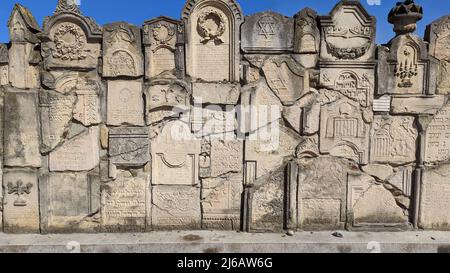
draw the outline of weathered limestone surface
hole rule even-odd
[[[6,88],[4,95],[5,114],[4,121],[4,128],[9,128],[4,133],[4,152],[3,157],[5,166],[14,167],[41,167],[41,157],[39,151],[39,134],[38,129],[39,125],[38,108],[38,96],[36,90],[24,91],[12,88]]]
[[[243,177],[242,173],[229,174],[216,178],[208,178],[202,180],[202,209],[203,213],[202,218],[202,227],[206,229],[235,230],[239,230],[240,228],[242,196],[243,188]]]
[[[107,109],[107,124],[115,126],[124,125],[131,125],[144,126],[144,121],[143,114],[144,110],[143,95],[143,83],[139,80],[134,81],[116,80],[108,81]]]
[[[396,117],[376,116],[372,127],[371,138],[371,162],[399,164],[413,162],[416,160],[416,143],[418,135],[416,128],[414,126],[414,118],[410,117],[394,116]]]
[[[298,202],[297,208],[298,220],[297,226],[301,229],[305,230],[322,229],[337,229],[342,228],[345,224],[346,219],[345,217],[347,173],[355,168],[355,164],[343,159],[339,159],[331,157],[322,157],[320,158],[314,158],[303,160],[299,171],[297,196]]]
[[[422,189],[421,196],[421,207],[419,219],[419,224],[421,228],[439,230],[449,230],[449,222],[450,216],[448,208],[449,204],[447,201],[450,193],[450,185],[449,180],[450,172],[450,168],[449,164],[445,164],[438,167],[432,167],[428,168],[423,171]]]
[[[200,189],[192,186],[166,186],[160,185],[153,187],[152,193],[152,217],[151,221],[152,229],[156,230],[167,229],[201,229],[201,208],[199,200],[200,200]]]
[[[36,34],[42,31],[36,21],[28,9],[18,4],[17,3],[14,7],[8,22],[10,33],[11,44],[9,50],[9,67],[8,71],[9,75],[9,83],[15,87],[24,89],[39,88],[39,68],[37,65],[40,61],[40,55],[36,49],[36,45],[38,41]],[[8,82],[8,79],[3,79],[4,82]],[[6,73],[4,69],[2,73]]]
[[[41,28],[29,10],[16,4],[8,21],[10,44],[0,44],[0,225],[0,231],[11,233],[142,232],[157,230],[239,230],[251,232],[274,232],[304,230],[394,230],[423,229],[450,230],[450,170],[450,16],[446,15],[429,24],[424,39],[415,33],[417,23],[424,15],[419,3],[409,0],[397,3],[387,17],[394,28],[393,38],[385,45],[375,44],[376,18],[371,16],[360,1],[340,0],[328,14],[322,15],[306,7],[290,17],[270,11],[244,15],[237,0],[187,0],[179,18],[160,17],[148,19],[139,26],[120,21],[98,26],[92,18],[83,15],[75,0],[59,0],[53,14],[45,19]]]
[[[104,26],[103,31],[103,77],[113,77],[124,76],[137,77],[143,75],[143,57],[141,51],[142,46],[141,43],[141,32],[139,27],[127,24],[128,23],[123,22],[109,24]]]
[[[150,178],[148,174],[138,174],[138,176],[133,176],[129,171],[121,171],[116,180],[104,185],[101,192],[102,206],[101,204],[102,224],[105,232],[140,232],[145,231],[148,219],[150,215],[150,204],[147,202],[151,200],[151,194],[149,188],[150,182]]]
[[[156,77],[168,72],[173,73],[176,68],[185,70],[177,65],[176,57],[180,57],[184,59],[184,49],[181,52],[177,51],[179,43],[182,43],[182,38],[178,36],[185,35],[180,21],[165,17],[159,17],[154,19],[146,21],[143,28],[143,41],[145,49],[145,74],[147,78],[151,78]],[[178,56],[179,53],[182,56]]]
[[[66,142],[61,146],[57,148],[49,154],[49,167],[50,171],[55,171],[59,172],[64,171],[88,171],[94,169],[99,163],[99,127],[91,127],[88,131]]]
[[[450,51],[449,53],[450,45],[450,15],[445,15],[428,26],[426,32],[425,39],[430,43],[430,47],[429,54],[439,60],[439,66],[437,76],[437,88],[436,90],[438,94],[449,94],[450,86]]]
[[[41,228],[43,232],[55,233],[56,232],[93,232],[100,231],[99,226],[99,220],[96,214],[100,211],[100,186],[98,176],[93,173],[78,172],[80,173],[52,173],[44,175],[39,178],[40,195],[45,201],[41,203]]]

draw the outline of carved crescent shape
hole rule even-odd
[[[186,155],[184,154],[160,154],[161,160],[162,158],[163,163],[169,167],[174,168],[179,168],[183,167],[186,163]]]

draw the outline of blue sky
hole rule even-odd
[[[126,21],[140,26],[145,20],[164,15],[175,18],[179,18],[185,0],[80,0],[83,14],[93,17],[100,25],[116,21]],[[337,2],[337,0],[238,0],[246,16],[247,15],[262,11],[269,10],[276,11],[290,17],[303,8],[308,6],[314,9],[320,14],[327,14]],[[0,42],[8,42],[8,33],[6,25],[10,13],[15,3],[19,3],[30,9],[41,25],[44,17],[52,14],[56,5],[57,0],[0,0]],[[387,15],[389,11],[395,4],[399,0],[360,0],[371,14],[377,17],[377,43],[385,43],[393,37],[392,27],[387,21]],[[423,5],[425,14],[424,19],[419,22],[418,34],[423,36],[426,24],[442,16],[450,13],[450,0],[417,0],[415,1]],[[381,5],[369,5],[368,2],[381,2]]]

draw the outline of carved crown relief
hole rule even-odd
[[[330,60],[368,60],[373,59],[374,49],[375,25],[375,18],[370,16],[359,2],[355,1],[340,1],[332,11],[330,16],[319,16],[322,29],[322,46],[321,55],[323,59]]]
[[[172,26],[162,23],[158,23],[158,24],[154,26],[152,33],[153,33],[153,37],[157,44],[163,45],[172,44],[175,39],[176,29],[176,27],[172,25]]]

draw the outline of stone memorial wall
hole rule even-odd
[[[0,152],[0,231],[7,233],[102,232],[144,232],[156,230],[240,230],[250,232],[277,232],[285,230],[450,230],[450,14],[429,24],[424,39],[415,34],[416,24],[423,16],[422,7],[413,1],[398,2],[387,17],[394,26],[395,36],[385,45],[376,45],[376,19],[367,12],[359,1],[340,1],[326,16],[306,7],[291,18],[271,11],[245,16],[236,0],[187,0],[179,20],[166,17],[153,18],[138,26],[119,21],[101,26],[84,14],[73,0],[59,0],[55,12],[45,19],[41,27],[26,7],[16,4],[9,18],[10,44],[0,44]]]

